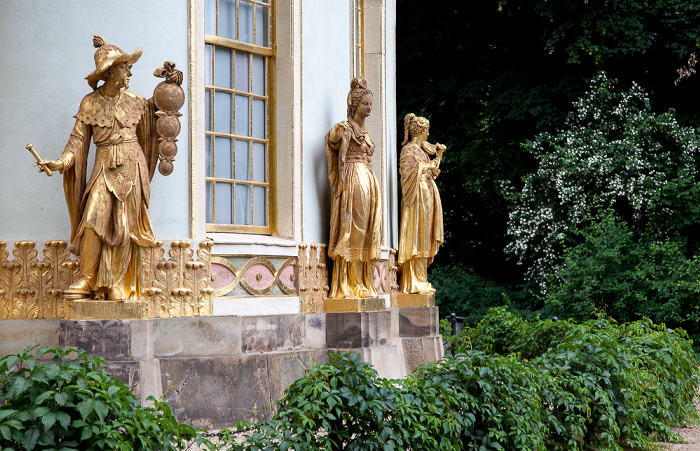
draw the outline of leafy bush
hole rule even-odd
[[[658,323],[664,323],[674,328],[681,327],[690,332],[694,339],[700,338],[700,322],[697,299],[700,294],[700,260],[696,257],[688,258],[684,253],[684,245],[678,237],[658,241],[647,235],[635,237],[626,224],[619,221],[611,213],[603,214],[601,221],[593,224],[581,232],[584,241],[567,251],[563,267],[550,284],[551,289],[545,297],[548,309],[561,317],[570,317],[580,320],[594,318],[599,312],[603,312],[621,322],[628,322],[647,317]]]
[[[525,177],[522,189],[505,184],[511,206],[508,234],[513,238],[506,250],[528,267],[528,277],[546,291],[551,274],[557,273],[563,262],[564,249],[582,242],[575,227],[599,222],[605,211],[614,210],[615,219],[628,225],[636,241],[640,234],[649,233],[657,242],[676,235],[690,238],[688,253],[698,247],[693,243],[700,217],[700,179],[697,166],[700,155],[700,135],[693,129],[678,125],[673,110],[662,114],[652,113],[648,96],[636,83],[626,92],[617,92],[615,82],[602,73],[591,81],[590,90],[574,103],[574,108],[562,128],[555,133],[543,133],[524,145],[540,163],[538,169]]]
[[[669,331],[647,319],[622,325],[603,317],[581,323],[570,320],[526,321],[502,307],[492,309],[476,327],[466,329],[455,345],[462,353],[422,365],[404,380],[391,381],[377,378],[375,370],[352,353],[332,357],[330,363],[316,367],[290,387],[273,420],[249,434],[243,444],[226,444],[234,449],[262,450],[385,449],[458,450],[506,449],[545,450],[621,449],[620,443],[642,448],[651,446],[652,441],[673,438],[669,427],[698,419],[692,397],[697,393],[700,381],[691,342],[682,330]]]
[[[545,405],[550,406],[547,412],[551,431],[550,439],[557,450],[582,449],[586,443],[615,448],[616,441],[621,440],[637,447],[650,446],[650,436],[660,439],[671,439],[670,426],[698,419],[693,400],[698,389],[700,374],[688,335],[682,329],[670,330],[647,319],[618,326],[616,322],[602,317],[582,323],[566,320],[526,321],[504,308],[491,309],[488,317],[474,329],[464,329],[474,349],[490,350],[499,337],[508,337],[507,346],[494,348],[503,352],[516,354],[550,379],[542,384],[540,393]],[[477,339],[484,336],[493,337],[489,340]]]
[[[435,265],[430,268],[430,281],[436,289],[436,304],[444,315],[454,313],[463,318],[466,324],[476,324],[484,318],[490,308],[507,305],[525,315],[530,311],[534,311],[540,306],[534,305],[537,301],[526,288],[517,289],[507,284],[499,284],[485,279],[475,274],[473,270],[461,264],[441,266]]]
[[[286,391],[286,396],[278,404],[278,410],[273,419],[257,428],[242,444],[231,444],[231,449],[261,450],[265,449],[326,450],[383,450],[400,449],[392,435],[388,423],[388,415],[394,409],[392,385],[376,378],[376,370],[369,364],[361,360],[358,354],[345,354],[341,356],[330,354],[330,363],[315,366],[303,377],[294,382]]]
[[[107,364],[104,360],[74,349],[51,349],[43,347],[27,349],[15,355],[10,355],[0,359],[0,417],[0,449],[12,450],[54,449],[64,451],[81,450],[173,450],[183,445],[185,440],[195,437],[197,428],[176,422],[169,405],[150,397],[156,408],[143,407],[127,386],[101,368]]]

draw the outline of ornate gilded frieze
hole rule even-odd
[[[329,273],[327,265],[327,248],[326,244],[306,243],[299,243],[299,293],[301,305],[301,311],[305,313],[324,312],[324,300],[328,297],[329,289]],[[375,261],[373,286],[379,294],[389,294],[393,304],[398,288],[396,257],[396,250],[390,248],[388,260]]]
[[[10,253],[6,243],[0,241],[0,319],[66,318],[67,314],[63,293],[79,276],[79,260],[72,260],[67,241],[44,241],[41,258],[36,243],[31,241],[17,241]],[[167,254],[162,242],[157,242],[154,247],[144,248],[142,252],[145,292],[149,305],[149,317],[210,316],[212,311],[211,262],[211,241],[200,242],[194,259],[195,252],[188,241],[173,241]]]
[[[218,255],[211,257],[213,295],[217,297],[230,296],[296,296],[298,291],[297,259],[293,257],[287,258],[266,257],[260,256],[222,256]]]
[[[327,264],[327,246],[324,244],[311,243],[313,244],[299,243],[299,288],[301,307],[301,313],[315,313],[324,311],[324,299],[328,297],[329,285],[329,274]]]
[[[383,294],[394,294],[398,291],[396,256],[396,250],[390,248],[389,253],[389,259],[376,262],[375,264],[374,281],[374,286],[378,293]]]

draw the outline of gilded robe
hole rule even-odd
[[[402,292],[407,293],[423,293],[434,291],[427,280],[427,266],[431,264],[440,246],[444,242],[443,215],[441,201],[432,171],[429,169],[432,165],[427,153],[415,144],[409,143],[401,149],[400,170],[402,194],[400,231],[398,257],[398,265],[402,267]]]
[[[81,257],[81,271],[89,277],[93,292],[119,285],[126,296],[132,295],[139,297],[141,293],[141,268],[140,247],[153,245],[155,238],[148,210],[150,194],[150,184],[157,162],[156,141],[153,133],[156,116],[153,103],[129,91],[121,91],[115,99],[103,96],[98,89],[83,98],[76,117],[76,123],[60,159],[64,162],[64,189],[71,221],[71,245],[73,252]],[[91,139],[96,147],[94,165],[90,176],[86,183],[89,150]],[[95,242],[95,235],[101,242],[101,246],[87,245],[87,241]],[[91,264],[98,267],[88,269]]]
[[[377,297],[373,284],[374,261],[381,259],[381,238],[382,234],[381,213],[381,202],[379,186],[371,166],[371,160],[374,150],[374,144],[367,133],[350,120],[341,123],[341,132],[338,141],[332,142],[330,131],[326,136],[326,149],[328,160],[328,172],[332,190],[331,205],[330,236],[328,256],[334,260],[333,276],[331,283],[330,297]]]

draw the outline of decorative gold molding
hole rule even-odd
[[[214,282],[213,296],[218,297],[225,296],[240,285],[248,294],[255,296],[266,296],[277,286],[284,295],[296,295],[298,291],[298,275],[296,271],[297,259],[293,257],[287,259],[276,268],[272,261],[266,257],[260,256],[249,258],[239,269],[225,256],[211,256],[211,264],[223,266],[225,271],[229,271],[233,278],[225,284]],[[285,283],[284,277],[288,278],[287,283]],[[256,273],[255,267],[258,266]]]
[[[63,296],[64,290],[78,278],[79,260],[72,260],[67,242],[57,240],[44,242],[43,259],[39,259],[36,243],[31,241],[15,241],[11,259],[5,242],[0,242],[0,319],[66,318],[68,313]],[[148,301],[149,317],[199,316],[211,316],[212,308],[211,269],[211,241],[200,242],[196,261],[189,241],[173,241],[166,260],[162,242],[157,242],[155,247],[142,249],[144,290],[146,294],[144,301]]]
[[[301,307],[301,313],[315,313],[325,311],[324,304],[324,299],[328,296],[329,286],[329,277],[327,265],[327,246],[324,244],[311,243],[313,244],[299,243],[299,288]]]

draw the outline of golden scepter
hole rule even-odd
[[[31,143],[26,145],[26,147],[34,157],[36,160],[35,166],[39,166],[39,172],[45,172],[49,177],[53,174],[51,170],[46,165],[42,164],[41,163],[41,159],[38,155],[34,149],[32,144]]]

